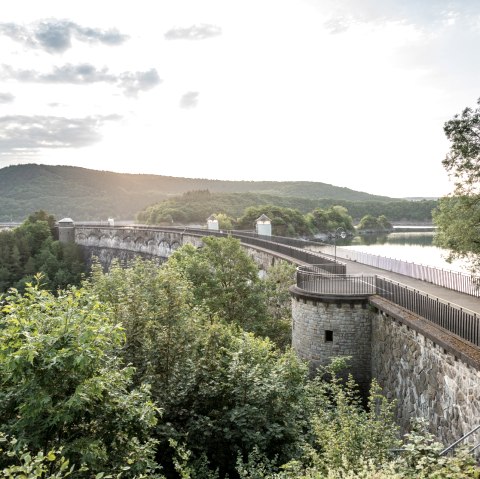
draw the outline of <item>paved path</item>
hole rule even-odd
[[[354,274],[375,275],[382,276],[405,285],[441,299],[450,303],[472,311],[480,315],[480,298],[465,294],[400,274],[369,266],[356,262],[347,260],[343,258],[339,260],[347,265],[347,274]]]

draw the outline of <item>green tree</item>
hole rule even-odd
[[[348,210],[343,206],[335,205],[326,209],[318,208],[315,209],[306,216],[308,222],[311,226],[312,230],[319,233],[330,233],[335,231],[339,227],[343,227],[346,231],[353,232],[354,230],[352,221],[352,217],[348,214]]]
[[[362,231],[380,232],[387,231],[391,231],[393,228],[391,224],[388,220],[384,215],[380,215],[379,217],[375,217],[371,215],[365,215],[360,221],[357,226],[357,230]]]
[[[234,229],[235,221],[235,219],[231,217],[224,213],[217,213],[213,216],[218,220],[219,224],[219,228],[222,230],[230,230]]]
[[[47,223],[48,227],[49,227],[53,237],[55,236],[54,231],[55,231],[56,221],[54,216],[48,213],[43,210],[39,210],[29,215],[26,222],[31,224],[35,223],[39,221]]]
[[[233,322],[245,329],[260,334],[265,333],[263,321],[266,315],[266,305],[264,289],[258,275],[258,268],[255,263],[244,251],[240,245],[240,241],[231,237],[225,238],[203,237],[203,248],[197,249],[190,245],[186,245],[178,250],[169,258],[169,266],[183,273],[193,286],[193,293],[197,304],[202,305],[211,313],[228,322]]]
[[[441,199],[433,217],[440,231],[435,240],[436,244],[450,250],[449,259],[462,258],[469,262],[472,272],[476,273],[480,270],[480,98],[477,103],[479,105],[476,109],[465,108],[461,114],[446,122],[444,126],[444,131],[450,143],[450,150],[443,161],[443,165],[447,171],[455,180],[455,189],[454,193]]]
[[[272,234],[282,236],[305,236],[311,233],[310,229],[303,215],[298,210],[291,208],[280,207],[272,205],[263,205],[265,206],[250,207],[245,210],[243,216],[238,221],[239,228],[244,229],[254,229],[255,225],[255,220],[264,214],[270,218],[272,225]]]
[[[128,476],[147,471],[152,464],[154,442],[150,436],[157,419],[157,413],[145,388],[131,389],[133,368],[123,366],[118,356],[124,342],[124,334],[120,325],[112,321],[108,309],[100,303],[97,297],[84,289],[67,291],[57,297],[30,284],[23,296],[14,290],[7,296],[0,312],[0,409],[0,432],[16,438],[20,449],[25,447],[34,454],[62,448],[64,457],[78,467],[83,463],[93,472],[119,472],[124,469]],[[0,465],[8,466],[8,461]]]
[[[479,106],[475,109],[466,107],[460,115],[456,114],[453,119],[446,122],[444,126],[444,131],[447,138],[451,143],[449,151],[442,163],[448,173],[454,177],[456,189],[455,193],[459,195],[468,194],[476,194],[480,193],[480,99],[476,102]]]
[[[296,267],[290,263],[284,262],[279,262],[269,268],[263,281],[263,285],[265,289],[265,297],[267,308],[267,315],[264,329],[269,338],[279,347],[283,349],[290,347],[291,343],[292,313],[291,295],[289,289],[295,282],[295,277]]]
[[[122,324],[127,339],[120,355],[136,368],[134,385],[149,384],[156,403],[162,408],[162,422],[157,425],[156,436],[160,443],[157,454],[166,472],[174,470],[175,449],[170,446],[172,439],[189,450],[191,466],[195,469],[206,461],[212,471],[218,468],[222,475],[233,472],[237,454],[246,455],[255,445],[268,457],[278,456],[287,461],[295,448],[305,423],[302,391],[306,376],[306,368],[291,351],[281,353],[270,340],[258,338],[241,330],[235,317],[231,321],[218,310],[214,313],[208,311],[209,301],[195,299],[196,287],[206,294],[204,281],[210,281],[210,272],[203,268],[204,254],[216,256],[215,267],[223,268],[213,278],[213,289],[218,297],[223,294],[218,285],[227,279],[238,284],[239,292],[247,280],[258,281],[256,267],[252,268],[248,257],[240,271],[249,272],[246,277],[232,278],[228,272],[238,259],[237,240],[208,238],[204,247],[198,251],[189,246],[178,250],[168,263],[160,267],[153,263],[138,261],[126,269],[115,267],[105,274],[97,267],[89,284],[102,303],[109,305],[114,315],[114,321]]]
[[[298,451],[306,421],[304,398],[304,385],[306,378],[306,368],[293,352],[280,353],[269,340],[256,339],[252,334],[235,332],[234,328],[217,324],[207,329],[189,396],[183,396],[190,401],[176,406],[188,406],[195,412],[188,419],[187,448],[194,451],[196,457],[206,454],[214,470],[218,466],[222,478],[225,473],[233,474],[236,459],[239,455],[245,458],[255,448],[259,449],[265,457],[282,463],[294,456]]]
[[[450,261],[458,258],[466,260],[472,273],[477,274],[480,272],[480,195],[466,195],[460,195],[448,196],[441,198],[433,216],[438,229],[435,239],[435,244],[449,250],[448,258]]]
[[[126,341],[121,353],[125,363],[135,366],[135,384],[139,386],[143,383],[148,383],[157,401],[161,404],[169,397],[177,397],[176,386],[184,382],[183,375],[190,373],[186,364],[193,353],[196,339],[204,317],[201,312],[194,308],[192,285],[174,268],[160,267],[152,262],[137,260],[128,268],[121,268],[117,265],[112,266],[108,274],[103,274],[99,265],[94,268],[91,287],[103,302],[111,306],[115,322],[122,325],[126,336]]]

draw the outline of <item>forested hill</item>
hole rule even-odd
[[[58,218],[67,216],[77,219],[87,220],[105,219],[110,216],[119,219],[133,219],[136,213],[149,205],[173,196],[195,190],[207,190],[211,192],[232,193],[244,193],[249,192],[274,196],[313,199],[329,199],[349,201],[390,201],[391,198],[379,196],[318,182],[230,181],[184,178],[155,175],[125,174],[94,170],[77,167],[29,164],[11,166],[0,169],[0,221],[21,221],[33,211],[41,209],[53,214]]]

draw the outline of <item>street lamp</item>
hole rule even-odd
[[[335,269],[336,272],[336,264],[337,260],[336,249],[336,242],[337,238],[345,239],[347,236],[346,230],[342,227],[338,227],[335,231],[334,236],[334,253]]]

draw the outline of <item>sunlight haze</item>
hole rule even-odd
[[[15,0],[2,3],[0,38],[2,57],[0,68],[0,167],[21,163],[65,164],[110,171],[233,180],[317,181],[393,197],[442,196],[453,190],[441,163],[448,149],[442,125],[467,106],[474,106],[479,95],[480,65],[476,47],[480,38],[480,3],[472,1],[298,0],[254,0],[91,1]]]

